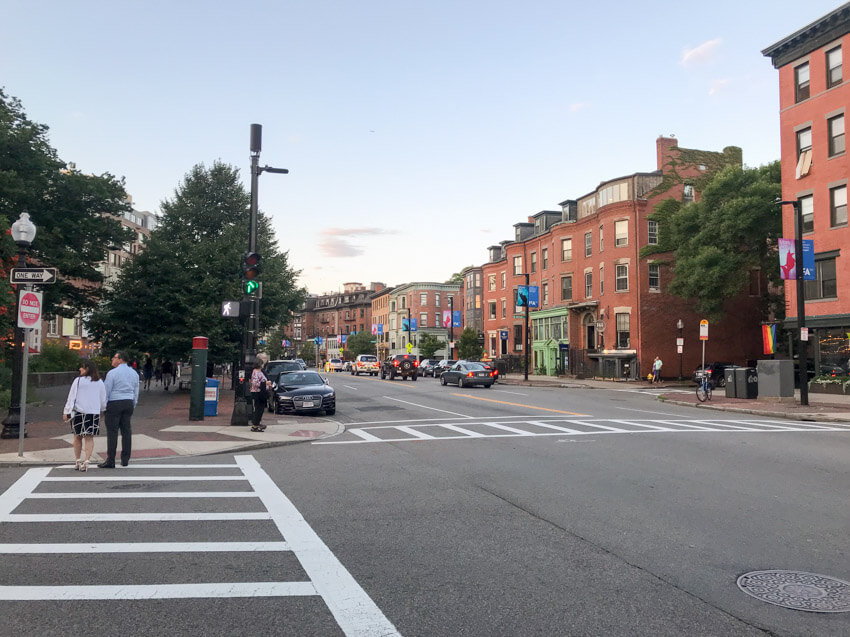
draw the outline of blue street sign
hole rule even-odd
[[[416,318],[412,318],[411,321],[411,331],[417,331],[418,329],[418,321]]]
[[[517,289],[517,307],[525,307],[534,308],[539,307],[539,286],[531,286],[519,285]]]
[[[402,331],[417,331],[418,325],[416,317],[409,319],[402,319]]]
[[[341,335],[341,342],[342,344],[346,344],[347,340],[347,335]]]
[[[383,335],[384,331],[384,325],[382,324],[377,324],[377,334],[382,335]]]
[[[461,310],[454,310],[452,318],[452,327],[461,328]]]
[[[813,240],[804,240],[802,242],[804,280],[816,280],[814,244]]]
[[[316,345],[320,345],[323,344],[323,338],[321,337],[315,337],[314,342]]]
[[[500,333],[500,340],[505,341],[507,341],[509,336],[509,332],[506,330],[501,330]]]

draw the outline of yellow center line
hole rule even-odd
[[[576,416],[589,416],[589,414],[585,414],[574,412],[547,408],[505,401],[474,396],[468,394],[454,393],[453,395],[471,399],[507,405],[539,410]]]

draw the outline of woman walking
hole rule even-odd
[[[261,425],[261,421],[268,402],[268,390],[269,382],[262,371],[263,361],[261,358],[257,357],[254,362],[254,367],[250,381],[250,388],[253,405],[253,414],[251,431],[264,431],[266,427]]]
[[[104,383],[100,379],[96,365],[88,359],[81,359],[80,366],[80,375],[73,381],[63,412],[63,421],[70,422],[74,437],[73,445],[76,461],[74,470],[87,471],[94,445],[94,436],[98,435],[101,414],[106,408],[106,392]],[[84,455],[82,461],[81,451]]]

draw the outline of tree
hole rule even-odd
[[[361,330],[355,334],[347,336],[346,355],[352,359],[356,358],[360,354],[376,354],[376,346],[372,333],[366,330]]]
[[[315,361],[316,353],[315,347],[313,341],[307,341],[302,344],[301,348],[298,354],[298,358],[300,358],[309,364]]]
[[[461,272],[457,272],[452,274],[450,278],[444,284],[463,284],[463,276]],[[468,266],[471,267],[473,266]]]
[[[777,247],[782,228],[780,210],[775,201],[780,195],[780,165],[777,161],[758,168],[727,167],[720,171],[705,187],[700,201],[685,205],[673,200],[665,200],[656,207],[650,218],[659,221],[659,245],[643,248],[641,256],[673,250],[675,254],[673,277],[668,289],[671,294],[696,301],[696,309],[713,321],[722,317],[724,302],[742,292],[749,283],[751,271],[757,269],[778,287],[780,283]],[[762,310],[766,320],[772,312],[781,317],[785,315],[782,297],[767,290],[762,294]]]
[[[70,316],[96,308],[102,291],[100,284],[103,278],[96,266],[105,259],[108,247],[121,244],[133,238],[116,217],[130,209],[122,181],[108,174],[94,176],[68,169],[50,145],[47,136],[48,127],[28,120],[19,100],[8,96],[0,89],[0,234],[0,257],[5,268],[16,263],[14,243],[6,231],[22,212],[27,211],[37,228],[35,240],[29,250],[30,260],[36,264],[58,268],[60,277],[55,284],[44,286],[44,314]],[[8,272],[4,269],[0,274],[0,298],[11,299]],[[15,314],[8,309],[0,312],[0,333],[7,333]]]
[[[240,277],[242,256],[247,246],[250,198],[239,181],[239,170],[216,161],[210,169],[197,164],[176,190],[173,199],[162,201],[162,221],[152,233],[145,250],[123,269],[115,286],[106,296],[102,309],[88,321],[89,328],[109,348],[137,348],[152,352],[154,356],[184,357],[191,351],[192,336],[203,335],[209,338],[209,360],[216,362],[234,361],[238,359],[242,333],[241,320],[221,317],[220,309],[222,301],[239,299],[242,295]],[[289,267],[287,253],[280,253],[268,219],[260,213],[258,217],[258,252],[263,257],[263,296],[261,304],[261,322],[265,325],[279,325],[303,302],[305,292],[294,285],[297,273]]]
[[[446,342],[441,340],[436,336],[430,333],[423,333],[420,339],[419,346],[419,353],[424,358],[432,358],[436,352],[446,346]]]
[[[470,327],[465,327],[457,342],[457,354],[459,359],[474,360],[479,360],[483,354],[484,350],[483,346],[479,345],[478,340],[478,334],[476,330]]]

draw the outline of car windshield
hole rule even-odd
[[[270,362],[267,367],[266,373],[267,377],[272,378],[283,372],[294,371],[298,371],[302,369],[302,367],[297,361],[279,361],[275,362]]]
[[[278,379],[278,385],[286,388],[310,385],[323,385],[322,377],[317,372],[305,372],[285,372],[280,375]]]
[[[465,364],[464,363],[464,368],[471,371],[478,371],[486,369],[483,364],[475,362],[470,362]]]

